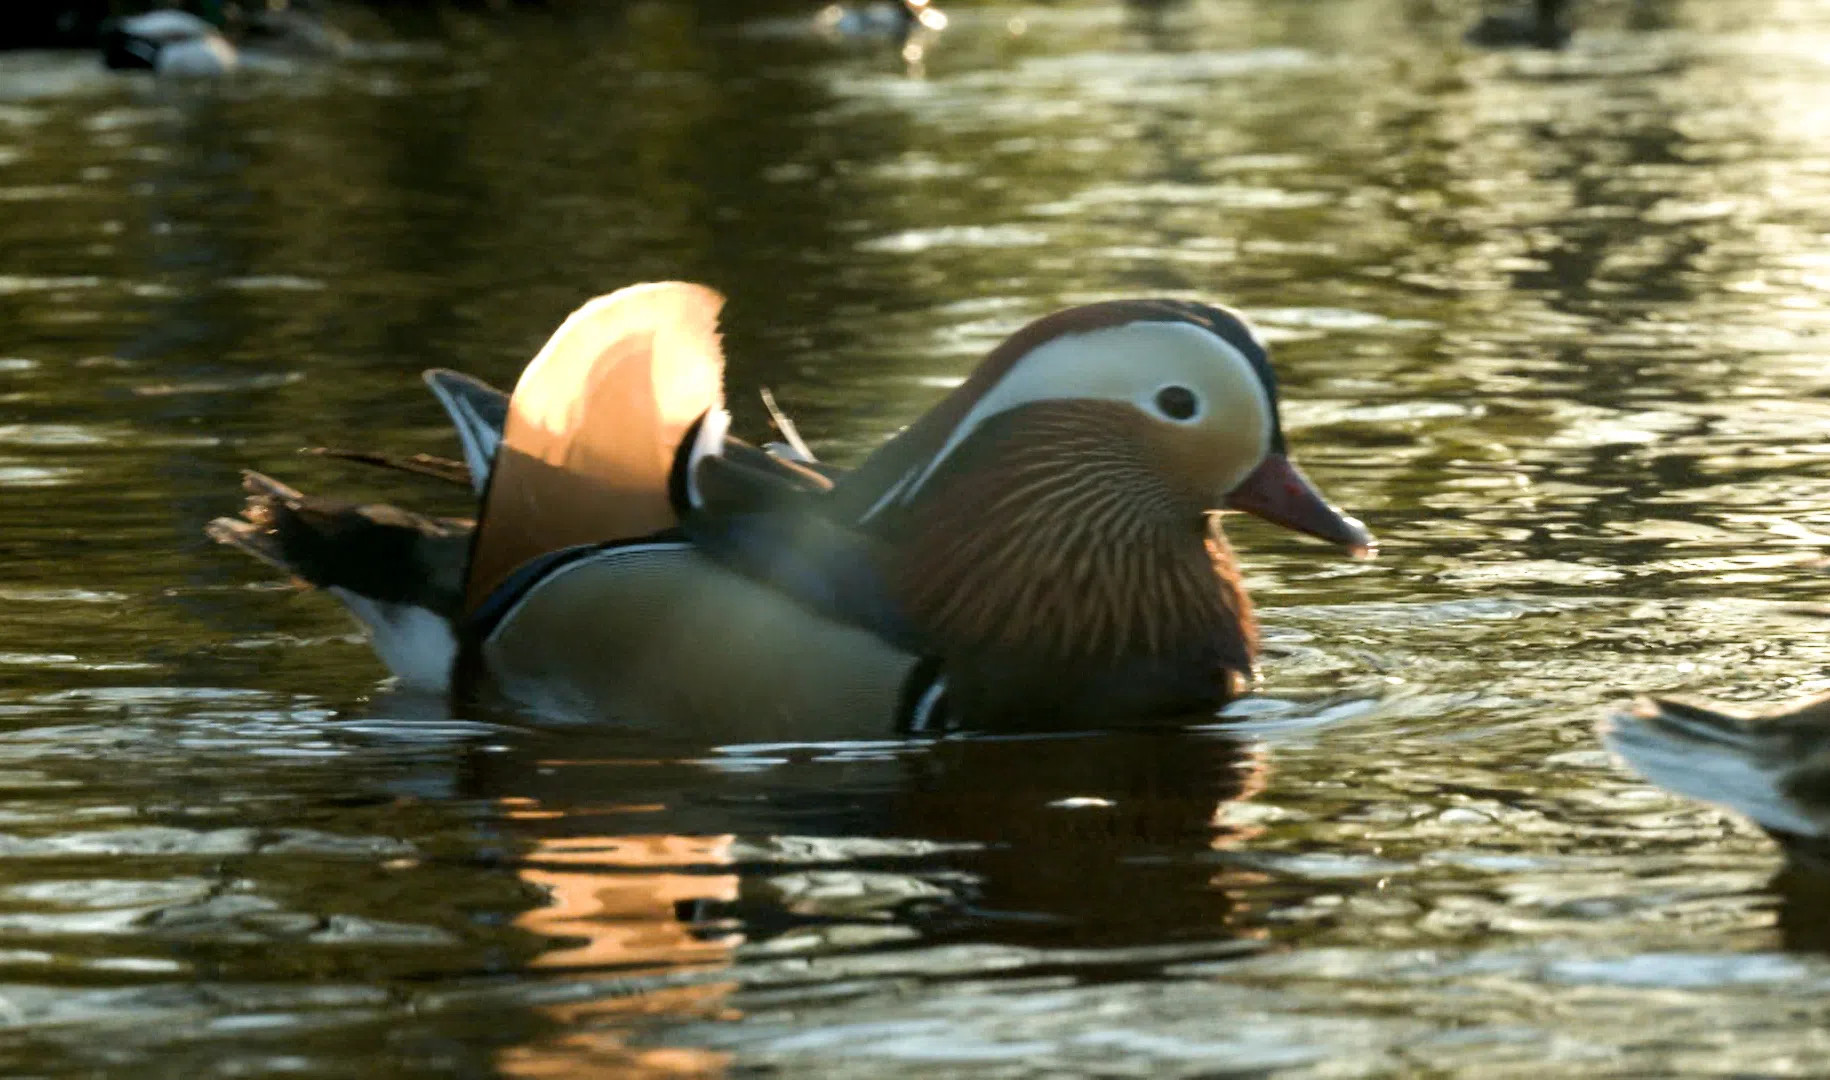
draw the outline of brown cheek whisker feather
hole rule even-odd
[[[1036,662],[1113,664],[1137,656],[1212,657],[1217,679],[1222,666],[1246,676],[1254,643],[1249,606],[1228,546],[1211,533],[1197,495],[1178,493],[1158,469],[1141,416],[1128,405],[1098,401],[1063,401],[1027,406],[970,438],[924,485],[905,516],[900,559],[892,574],[911,616],[932,631],[944,652],[1018,652]]]

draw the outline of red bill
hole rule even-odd
[[[1361,522],[1342,513],[1327,503],[1320,492],[1284,454],[1272,453],[1226,499],[1225,508],[1246,512],[1270,522],[1344,547],[1356,558],[1371,558],[1376,555],[1377,541]]]

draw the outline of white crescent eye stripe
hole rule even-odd
[[[1252,460],[1235,462],[1236,484],[1269,452],[1275,421],[1270,395],[1252,361],[1226,338],[1203,326],[1183,321],[1139,321],[1051,339],[1029,352],[978,400],[931,458],[910,468],[860,517],[869,522],[887,506],[910,503],[946,458],[988,419],[1023,405],[1050,400],[1112,400],[1130,403],[1150,415],[1184,427],[1223,422],[1240,432],[1240,444],[1257,443]],[[1171,418],[1156,405],[1156,396],[1168,386],[1182,386],[1195,396],[1198,410],[1188,419]]]

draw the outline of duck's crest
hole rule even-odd
[[[589,301],[567,319],[523,372],[510,399],[507,420],[484,498],[466,592],[468,605],[474,608],[504,577],[525,560],[563,547],[646,536],[678,524],[669,489],[677,450],[696,421],[710,413],[722,420],[723,361],[716,321],[724,298],[709,288],[679,281],[636,285]]]
[[[886,512],[909,501],[978,405],[1025,357],[1053,340],[1140,322],[1179,322],[1199,326],[1223,339],[1248,361],[1264,386],[1272,408],[1274,450],[1283,450],[1283,434],[1276,426],[1276,381],[1264,346],[1241,316],[1227,308],[1176,299],[1123,299],[1086,304],[1061,310],[1029,322],[995,347],[963,383],[916,421],[878,449],[837,485],[834,505],[839,515],[861,522],[878,522],[891,529],[895,514]]]

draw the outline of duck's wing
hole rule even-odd
[[[752,512],[708,519],[690,518],[684,531],[701,553],[727,568],[771,588],[806,609],[839,623],[865,630],[892,646],[909,653],[921,653],[923,645],[906,619],[883,572],[884,561],[872,540],[858,531],[823,514],[789,509]]]
[[[694,456],[680,466],[691,479],[687,503],[682,506],[681,529],[705,555],[747,577],[767,585],[827,618],[868,631],[896,647],[912,651],[919,648],[882,572],[881,543],[833,513],[834,470],[824,469],[795,437],[801,451],[785,456],[772,446],[760,449],[728,435],[696,442]]]
[[[723,362],[716,321],[723,297],[703,285],[669,282],[633,286],[588,302],[567,319],[525,370],[512,395],[483,504],[466,592],[472,608],[518,565],[543,553],[576,545],[637,538],[677,525],[674,462],[697,424],[695,439],[717,440],[729,423],[722,407]]]
[[[243,479],[249,498],[240,518],[219,518],[206,525],[206,533],[218,542],[234,546],[313,586],[325,589],[346,605],[370,631],[376,650],[392,672],[412,689],[438,691],[446,689],[456,652],[454,625],[460,613],[465,563],[471,539],[470,522],[424,516],[384,505],[361,505],[309,496],[261,474],[250,472]]]
[[[821,506],[820,498],[832,489],[832,482],[826,473],[796,458],[779,456],[770,447],[758,448],[727,434],[715,440],[699,440],[691,461],[682,464],[692,479],[686,517],[713,518],[768,511],[803,513],[815,511]]]
[[[556,551],[672,535],[676,529],[714,560],[829,617],[901,643],[906,637],[868,540],[829,512],[834,471],[817,463],[779,409],[771,409],[790,448],[786,453],[754,446],[732,436],[722,402],[722,363],[716,320],[723,298],[699,285],[666,283],[631,287],[589,303],[568,319],[526,370],[512,397],[484,503],[467,591],[467,605],[475,614],[512,574],[518,589],[537,592],[548,569],[530,561]]]
[[[1816,838],[1830,836],[1830,697],[1775,716],[1742,718],[1670,700],[1647,700],[1603,723],[1601,738],[1626,764],[1651,781],[1674,792],[1737,811],[1781,837]]]

